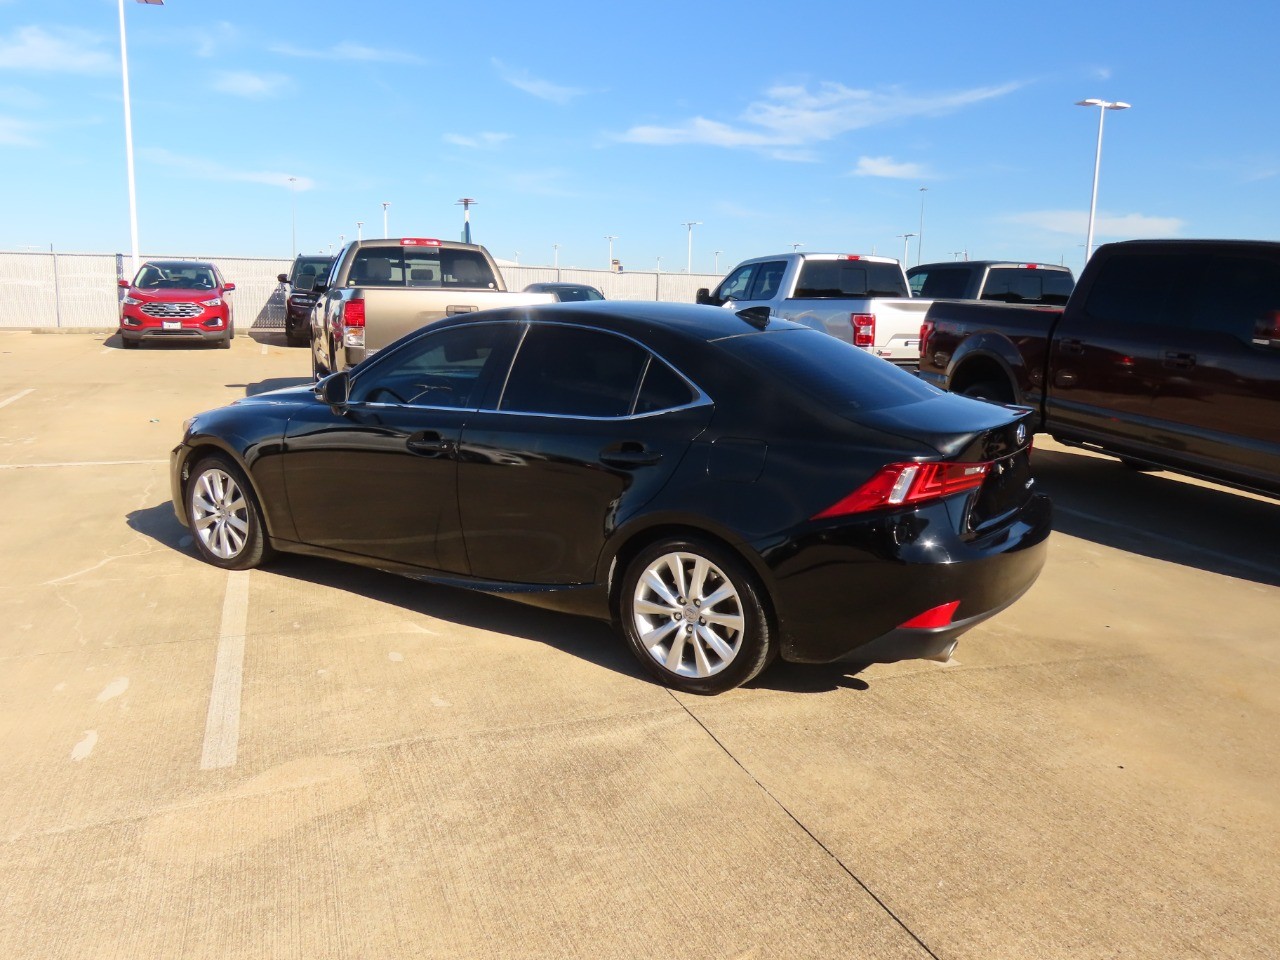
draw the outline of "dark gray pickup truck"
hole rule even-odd
[[[1034,307],[941,300],[930,305],[921,333],[920,377],[941,388],[996,402],[1028,405],[1038,412],[1038,428],[1062,442],[1115,454],[1134,467],[1156,466],[1271,495],[1280,495],[1280,243],[1253,241],[1132,241],[1101,246],[1092,256],[1065,307]]]

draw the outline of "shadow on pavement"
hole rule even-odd
[[[1061,533],[1136,554],[1267,585],[1280,586],[1280,503],[1214,486],[1204,486],[1169,473],[1139,473],[1112,459],[1073,451],[1035,449],[1033,467],[1039,491],[1049,495],[1055,506],[1054,529]]]
[[[284,388],[309,385],[314,382],[310,377],[300,376],[298,377],[289,377],[269,378],[264,380],[248,383],[229,383],[223,385],[229,389],[243,388],[246,396],[253,396]]]

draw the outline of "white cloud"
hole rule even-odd
[[[929,175],[921,164],[895,161],[892,157],[885,156],[879,157],[861,156],[853,173],[857,176],[869,176],[885,178],[908,179],[922,179]]]
[[[237,170],[207,159],[182,155],[160,148],[143,148],[138,154],[152,164],[178,171],[196,179],[226,182],[248,182],[294,189],[298,191],[306,191],[314,188],[315,183],[312,179],[284,172],[244,170]],[[291,185],[288,179],[293,176],[297,182]]]
[[[549,81],[534,77],[522,69],[510,67],[496,59],[491,59],[491,63],[505,82],[535,97],[563,105],[586,92],[582,89],[559,85]]]
[[[341,42],[330,47],[320,48],[299,47],[288,44],[275,45],[270,48],[272,52],[294,57],[326,60],[413,64],[424,64],[425,60],[413,54],[371,47],[351,42]]]
[[[35,127],[29,122],[14,118],[0,116],[0,145],[9,146],[29,147],[38,145],[38,141],[32,136]]]
[[[701,144],[731,148],[767,149],[780,158],[810,159],[810,154],[792,149],[820,143],[855,130],[910,117],[942,115],[1013,92],[1021,85],[1014,83],[927,96],[909,94],[896,87],[877,91],[847,87],[839,83],[823,82],[814,91],[803,85],[776,86],[767,90],[763,98],[748,105],[735,125],[699,116],[671,126],[635,126],[617,138],[625,142],[659,145]]]
[[[119,67],[114,55],[101,49],[103,42],[99,36],[91,32],[68,28],[45,29],[39,26],[19,27],[9,35],[0,37],[0,69],[10,69],[29,72],[95,74],[117,71]]]
[[[293,84],[291,79],[282,75],[268,74],[257,74],[245,71],[219,73],[215,78],[212,85],[215,90],[237,96],[253,99],[261,99],[275,96],[290,90]]]
[[[447,133],[442,136],[445,142],[458,146],[474,149],[491,149],[495,148],[511,138],[511,134],[491,132],[484,132],[474,135],[467,135]]]
[[[1133,213],[1122,215],[1100,214],[1095,219],[1095,236],[1115,238],[1148,238],[1177,236],[1186,225],[1185,221],[1172,217],[1158,217]],[[1053,233],[1082,236],[1088,231],[1088,211],[1060,210],[1046,211],[1032,211],[1007,217],[1006,221],[1032,227]]]

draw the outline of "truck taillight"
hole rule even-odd
[[[869,349],[875,345],[875,328],[876,320],[874,314],[861,314],[855,313],[851,315],[852,341],[855,346]]]
[[[921,362],[927,358],[928,344],[935,327],[934,322],[927,319],[922,322],[919,337],[919,347]]]
[[[366,318],[365,301],[361,299],[351,299],[344,304],[341,321],[343,329],[342,340],[346,347],[363,348],[365,340],[364,331]]]
[[[911,506],[938,499],[981,486],[992,466],[990,462],[963,463],[959,462],[893,463],[881,469],[864,484],[834,504],[813,516],[814,520],[827,519],[891,507]]]

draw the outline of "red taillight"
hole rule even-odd
[[[961,601],[957,600],[936,607],[926,611],[900,625],[900,629],[936,629],[946,627],[950,625]]]
[[[345,305],[343,311],[343,323],[345,327],[350,328],[357,327],[362,329],[365,325],[365,301],[361,299],[351,299]]]
[[[848,515],[890,507],[910,506],[944,497],[981,486],[990,468],[990,463],[927,462],[923,463],[898,463],[885,466],[859,488],[811,518],[816,520]]]
[[[935,328],[934,322],[926,319],[921,326],[919,336],[919,348],[921,361],[927,358],[927,354],[929,341]]]
[[[399,245],[406,246],[432,246],[437,247],[441,246],[441,241],[437,239],[417,238],[402,238]]]
[[[858,347],[871,348],[875,342],[875,328],[876,320],[874,314],[863,314],[853,313],[851,317],[853,344]]]

